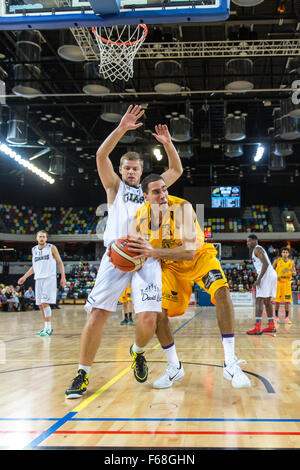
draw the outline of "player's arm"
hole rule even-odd
[[[293,276],[295,276],[297,273],[294,262],[293,262],[291,270]]]
[[[158,248],[154,247],[137,232],[135,236],[131,236],[129,245],[131,250],[135,252],[140,257],[149,257],[157,259],[161,259],[177,261],[192,260],[194,259],[197,247],[197,236],[195,224],[194,222],[195,218],[194,212],[191,205],[189,203],[183,204],[181,210],[176,213],[176,227],[177,235],[175,232],[175,238],[180,238],[182,241],[182,245],[175,248]]]
[[[259,258],[262,263],[262,267],[261,272],[257,280],[256,281],[256,285],[259,285],[263,277],[267,270],[269,265],[267,260],[263,251],[260,247],[256,247],[254,250],[254,254]]]
[[[113,191],[117,192],[120,182],[120,178],[114,170],[112,163],[109,156],[119,142],[121,138],[125,135],[127,131],[136,129],[143,124],[135,122],[145,113],[140,106],[136,106],[130,105],[117,127],[104,141],[97,150],[96,156],[97,170],[102,183],[106,191]]]
[[[61,274],[61,278],[60,283],[63,288],[66,284],[66,281],[64,265],[61,258],[57,248],[56,246],[52,245],[51,250],[52,250],[52,254],[55,260],[56,260]]]
[[[272,265],[274,269],[276,269],[278,262],[278,258],[276,258],[273,263]]]
[[[167,126],[160,124],[154,127],[156,132],[153,135],[159,143],[162,143],[168,158],[169,167],[162,175],[166,184],[168,188],[175,182],[176,182],[183,172],[181,161],[177,151],[173,143]]]
[[[24,283],[28,277],[30,277],[33,273],[34,275],[34,271],[33,266],[17,281],[18,285],[20,285],[24,284]]]

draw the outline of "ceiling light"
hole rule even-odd
[[[261,145],[259,144],[255,155],[254,157],[254,161],[256,162],[260,161],[264,153],[265,148]]]
[[[161,161],[163,157],[163,155],[161,153],[160,149],[156,148],[153,151],[153,153],[155,156],[157,160],[157,161]]]
[[[6,144],[2,143],[0,145],[0,151],[2,152],[30,171],[49,183],[49,184],[53,184],[55,181],[53,178],[43,171],[31,163],[27,160],[23,158],[13,150],[9,148]]]

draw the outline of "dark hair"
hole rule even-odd
[[[160,175],[156,174],[151,174],[147,176],[142,180],[141,185],[143,193],[148,193],[148,187],[149,183],[156,182],[154,181],[163,180],[164,182],[164,178]]]
[[[288,251],[290,254],[290,251],[288,247],[282,247],[280,251],[281,254],[283,251]]]
[[[253,240],[258,240],[257,236],[254,234],[250,234],[250,236],[249,234],[247,238],[249,238]]]

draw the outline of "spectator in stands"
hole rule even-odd
[[[6,288],[5,288],[1,290],[1,297],[2,311],[8,311],[8,300],[6,294]]]
[[[29,287],[25,293],[24,294],[25,306],[25,310],[28,305],[31,305],[34,309],[35,305],[35,294],[32,288],[33,287]]]
[[[8,301],[8,311],[13,311],[13,310],[17,311],[19,307],[19,303],[18,294],[15,289],[13,285],[11,285],[7,288],[6,292],[6,296]]]

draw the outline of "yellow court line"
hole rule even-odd
[[[129,366],[114,377],[108,382],[88,398],[86,399],[80,404],[71,411],[73,412],[77,412],[81,411],[87,406],[94,400],[121,378],[128,372],[131,370],[131,366]],[[152,349],[156,349],[161,346],[158,342]]]
[[[84,400],[84,401],[72,410],[72,412],[77,412],[81,411],[87,406],[95,399],[99,396],[111,386],[127,373],[127,372],[131,370],[131,366],[125,369],[108,382],[97,391],[88,398]]]

